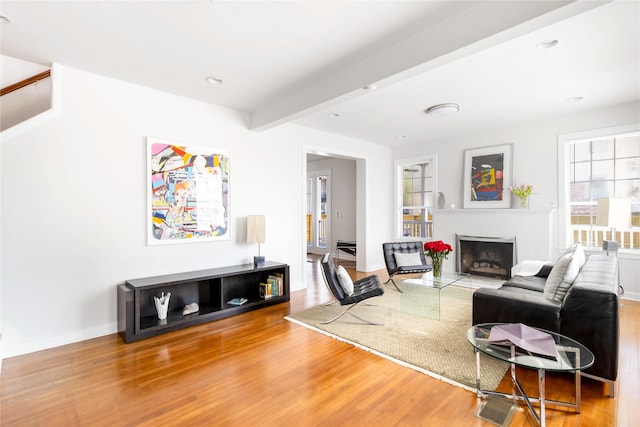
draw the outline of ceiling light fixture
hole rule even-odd
[[[565,100],[568,102],[578,102],[583,100],[584,98],[580,96],[576,96],[574,97],[570,97]]]
[[[536,46],[537,49],[548,49],[556,46],[559,44],[559,40],[555,39],[550,39],[552,40],[547,40],[539,42]]]
[[[332,114],[328,114],[328,117],[332,118],[336,118],[340,117],[340,114],[336,113],[330,113]]]
[[[10,19],[6,16],[2,15],[0,15],[0,23],[10,23]]]
[[[222,84],[223,82],[224,81],[220,78],[213,76],[208,76],[207,78],[206,76],[206,81],[212,84]]]
[[[369,91],[370,90],[376,90],[377,88],[378,87],[374,84],[369,84],[365,86],[364,85],[364,89]]]
[[[432,116],[446,116],[454,114],[459,112],[460,108],[458,104],[454,103],[444,103],[442,104],[438,104],[430,107],[425,110],[425,113]]]

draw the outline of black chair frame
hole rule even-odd
[[[328,324],[333,322],[346,314],[350,315],[364,323],[372,325],[381,325],[383,324],[370,321],[363,318],[350,311],[364,300],[384,294],[384,289],[381,285],[377,276],[373,275],[353,281],[354,287],[354,293],[350,295],[346,295],[339,282],[331,252],[322,256],[321,265],[321,270],[327,286],[333,296],[340,305],[342,312],[330,320],[319,322],[322,324]]]
[[[394,277],[397,274],[424,273],[432,270],[432,265],[427,262],[424,250],[423,242],[419,241],[409,241],[407,242],[390,242],[382,244],[385,265],[390,278],[384,283],[387,284],[390,282],[394,285],[398,292],[402,292],[402,291],[395,282]],[[420,257],[421,263],[420,265],[407,266],[398,266],[394,254],[396,253],[418,253]]]

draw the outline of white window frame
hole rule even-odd
[[[437,164],[437,154],[428,154],[425,155],[402,159],[398,159],[394,161],[395,193],[395,202],[394,206],[395,214],[395,219],[394,238],[397,240],[416,240],[416,237],[403,237],[403,170],[405,166],[432,162],[433,168],[433,201],[434,206],[431,206],[432,210],[435,209],[438,185],[437,184],[438,171]],[[426,241],[431,239],[421,238]],[[435,223],[431,225],[435,228]]]
[[[570,223],[571,219],[570,204],[570,146],[572,142],[583,140],[593,140],[614,135],[622,135],[636,132],[640,132],[640,123],[599,129],[567,134],[562,134],[558,136],[558,196],[559,203],[558,210],[558,238],[559,250],[568,247],[571,241],[571,228]],[[640,254],[640,251],[633,249],[625,249],[625,251],[636,254]]]

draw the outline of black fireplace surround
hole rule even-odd
[[[516,238],[486,237],[468,236],[456,234],[456,251],[457,271],[474,275],[504,279],[511,278],[511,269],[516,262]]]

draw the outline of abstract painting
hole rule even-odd
[[[147,177],[148,201],[148,244],[185,243],[189,242],[223,240],[229,240],[229,151],[203,146],[198,146],[149,137],[147,143],[148,172]]]
[[[511,184],[511,171],[512,143],[502,145],[465,150],[464,167],[464,208],[510,208],[511,195],[508,189]]]

